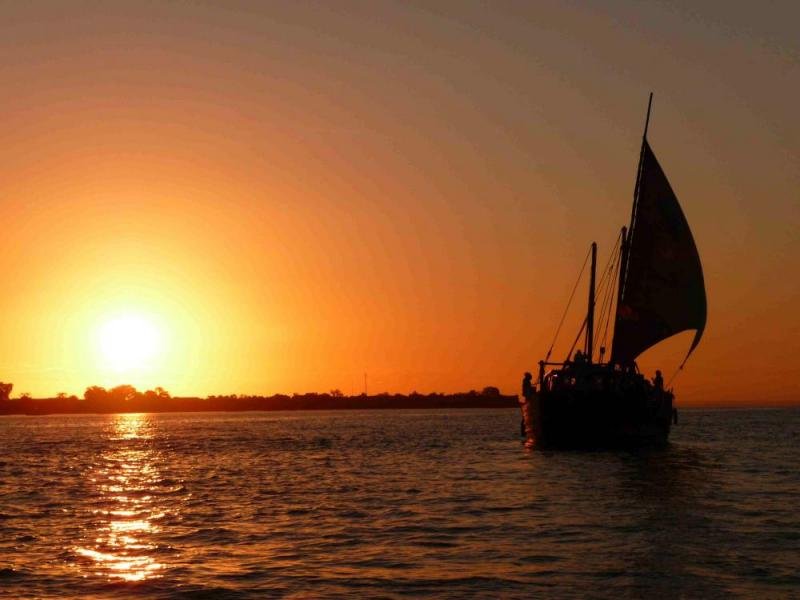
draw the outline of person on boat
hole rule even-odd
[[[656,390],[663,391],[663,387],[664,383],[662,374],[660,370],[656,370],[655,376],[653,380],[653,384]]]
[[[590,364],[590,355],[580,350],[577,350],[574,357],[574,366],[581,371],[584,372]]]
[[[588,355],[580,350],[575,351],[573,366],[575,378],[575,382],[581,390],[588,384],[585,380],[587,373],[587,368],[589,363],[588,359]]]
[[[534,384],[532,382],[532,374],[529,372],[525,372],[524,377],[522,383],[522,395],[525,401],[529,401],[532,397],[535,390]]]
[[[525,372],[522,384],[522,404],[529,406],[535,392],[535,388],[532,382],[532,374],[529,372]],[[526,436],[524,417],[521,419],[520,432],[522,436]],[[528,409],[524,409],[523,411]]]

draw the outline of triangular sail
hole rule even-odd
[[[628,242],[627,264],[621,266],[624,279],[617,308],[611,361],[618,364],[629,364],[640,354],[657,343],[681,331],[695,329],[696,334],[690,349],[689,355],[700,341],[706,322],[707,305],[702,268],[694,240],[685,217],[666,177],[645,138],[643,143],[638,190]]]

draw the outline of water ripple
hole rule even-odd
[[[0,470],[0,596],[48,598],[70,594],[88,598],[136,595],[159,598],[340,597],[344,596],[529,597],[536,594],[563,597],[796,597],[800,588],[799,448],[796,443],[800,411],[685,411],[670,448],[648,452],[527,452],[514,436],[518,423],[515,411],[408,411],[21,417],[0,417],[4,454]]]

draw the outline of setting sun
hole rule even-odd
[[[151,368],[156,359],[163,349],[163,337],[162,332],[152,318],[138,314],[124,314],[106,320],[98,327],[96,339],[98,352],[104,363],[111,369],[118,373],[124,373]]]

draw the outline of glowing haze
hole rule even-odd
[[[545,353],[575,276],[592,239],[607,253],[629,211],[647,92],[656,92],[650,138],[693,227],[706,275],[710,318],[704,341],[675,384],[679,403],[783,403],[797,400],[800,389],[800,166],[800,72],[797,3],[741,3],[614,4],[466,2],[412,3],[313,3],[19,3],[3,5],[0,193],[2,210],[0,379],[37,396],[82,392],[88,384],[162,386],[177,395],[341,390],[359,393],[368,372],[370,391],[454,391],[493,385],[516,393],[520,375]],[[658,364],[669,377],[692,337],[687,333],[648,353],[640,362],[649,374]],[[575,334],[577,315],[560,345]]]

